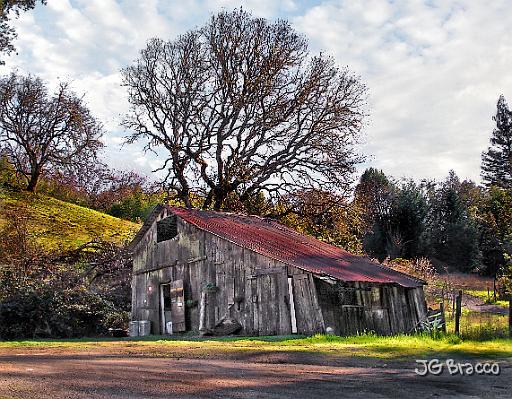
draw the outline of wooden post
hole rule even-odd
[[[207,331],[206,323],[207,309],[206,310],[207,302],[207,295],[204,289],[201,293],[200,307],[199,326],[199,332],[202,333],[206,333]]]
[[[454,290],[452,293],[452,310],[451,319],[453,320],[455,316],[456,300],[456,294]]]
[[[460,320],[461,312],[462,294],[462,290],[459,290],[458,295],[456,299],[456,303],[455,322],[455,334],[459,335],[460,333]]]
[[[446,320],[445,315],[444,302],[441,302],[440,305],[440,309],[442,324],[442,331],[446,333]]]
[[[290,306],[291,330],[292,334],[296,334],[298,332],[297,327],[296,315],[295,306],[295,302],[293,292],[293,279],[292,277],[288,277],[288,282],[289,298]]]
[[[495,274],[493,282],[493,287],[494,303],[498,302],[497,301],[497,297],[496,292],[497,291],[496,286],[496,281],[497,279]]]

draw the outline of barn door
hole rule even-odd
[[[252,276],[251,283],[252,298],[254,314],[253,325],[254,333],[258,335],[276,335],[280,333],[280,321],[281,317],[280,300],[280,296],[286,295],[285,287],[280,287],[279,283],[282,276],[281,270],[271,270],[260,269]]]
[[[293,295],[295,303],[295,307],[297,330],[299,334],[309,334],[323,332],[324,329],[322,313],[317,299],[315,286],[311,275],[307,274],[296,274],[292,276],[293,278]]]
[[[185,318],[185,304],[184,295],[183,280],[176,280],[170,283],[170,291],[171,313],[172,328],[173,332],[181,332],[186,331]]]

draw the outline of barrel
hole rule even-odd
[[[142,320],[140,321],[139,322],[139,326],[138,333],[139,331],[139,336],[146,336],[150,335],[151,329],[151,321],[149,320]]]
[[[131,321],[129,324],[129,336],[132,337],[137,337],[139,334],[139,322],[137,321]]]

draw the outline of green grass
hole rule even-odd
[[[508,323],[508,316],[483,312],[477,312],[471,311],[465,308],[462,308],[460,323],[460,334],[462,338],[477,341],[483,341],[490,340],[494,338],[505,338],[509,336]],[[447,332],[454,332],[455,322],[451,317],[451,315],[447,314]]]
[[[494,301],[494,297],[492,292],[488,294],[487,290],[466,290],[465,293],[467,294],[481,299],[484,303],[489,304],[493,304],[504,307],[508,307],[509,303],[509,302],[504,300],[500,300]]]
[[[32,194],[24,192],[16,192],[4,190],[0,190],[0,207],[9,210],[18,210],[25,207],[28,212],[28,224],[29,236],[45,249],[50,251],[55,250],[63,250],[75,248],[94,239],[102,239],[110,242],[121,243],[131,240],[140,227],[138,224],[123,220],[86,208],[59,200],[40,194]],[[0,228],[8,222],[0,216]]]
[[[358,336],[344,337],[324,335],[317,335],[310,337],[251,337],[205,338],[172,339],[160,337],[148,337],[140,339],[129,338],[125,339],[107,339],[39,340],[0,342],[0,348],[57,348],[73,350],[91,349],[102,350],[113,350],[117,353],[140,353],[157,356],[181,356],[194,355],[215,356],[215,354],[277,352],[299,352],[332,356],[365,357],[387,359],[396,359],[423,356],[436,356],[512,358],[512,339],[495,339],[484,341],[466,340],[449,334],[436,339],[425,335],[403,335],[384,337],[369,334]]]

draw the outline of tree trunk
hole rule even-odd
[[[215,190],[214,197],[214,206],[213,206],[215,211],[219,211],[223,208],[224,203],[228,196],[228,191],[223,189],[217,189],[219,190]]]
[[[31,173],[31,176],[26,189],[28,191],[34,193],[36,192],[37,187],[41,173],[42,172],[38,169]]]
[[[214,210],[216,211],[220,211],[222,206],[223,201],[222,198],[216,197],[214,205]]]

